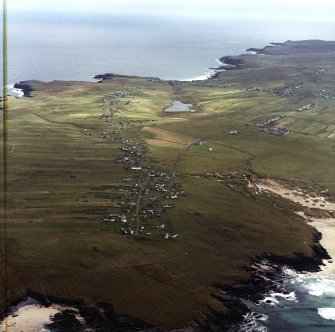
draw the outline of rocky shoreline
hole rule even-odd
[[[24,81],[20,81],[22,82],[16,83],[14,84],[14,88],[17,89],[22,90],[24,97],[31,97],[31,92],[33,92],[34,91],[30,84]]]
[[[314,40],[310,40],[294,41],[288,40],[287,42],[281,43],[272,42],[267,46],[261,49],[257,48],[249,48],[245,51],[250,52],[255,52],[256,54],[269,55],[290,55],[300,53],[312,53],[316,51],[319,52],[333,52],[335,49],[335,42],[331,41]]]
[[[287,268],[294,270],[298,273],[319,272],[324,264],[323,261],[331,258],[325,249],[319,243],[322,237],[321,233],[315,229],[312,247],[314,253],[309,257],[295,252],[293,256],[281,256],[273,255],[269,253],[259,257],[256,257],[253,263],[247,269],[249,273],[249,279],[245,282],[228,287],[220,284],[217,285],[223,295],[230,296],[234,304],[233,308],[247,308],[240,316],[240,321],[236,324],[229,327],[227,331],[232,332],[239,331],[239,327],[246,314],[251,311],[245,303],[249,301],[256,303],[264,298],[265,295],[271,292],[275,292],[286,293],[283,286],[283,281],[287,276],[284,270]],[[238,313],[232,312],[233,316]]]
[[[250,272],[248,280],[229,286],[218,283],[214,286],[220,294],[212,294],[213,297],[223,303],[229,312],[224,313],[211,310],[200,319],[196,320],[189,326],[178,329],[174,329],[169,331],[217,331],[238,332],[245,317],[252,311],[246,303],[250,301],[255,303],[263,299],[265,295],[271,292],[277,292],[286,293],[283,289],[283,281],[286,276],[284,269],[289,268],[302,273],[320,271],[320,267],[324,265],[323,260],[330,259],[328,253],[319,243],[322,237],[321,232],[315,231],[312,246],[313,253],[311,258],[298,253],[293,253],[293,256],[278,256],[268,253],[255,258],[246,269]],[[111,303],[98,302],[93,306],[88,306],[82,298],[73,300],[51,296],[45,296],[28,289],[25,295],[29,298],[33,298],[46,307],[56,304],[66,308],[51,318],[52,323],[44,326],[51,331],[56,332],[74,331],[81,332],[91,330],[114,331],[132,331],[153,332],[167,330],[161,327],[156,327],[138,319],[129,316],[116,313]],[[8,316],[11,311],[7,310],[1,314],[1,320]],[[14,306],[25,299],[20,299],[10,304]],[[78,313],[83,318],[84,324],[77,319]],[[68,308],[69,306],[75,309]]]
[[[49,307],[56,304],[66,308],[51,318],[52,323],[44,325],[47,329],[54,332],[73,331],[79,332],[84,331],[88,331],[88,329],[107,331],[143,331],[150,332],[155,331],[151,325],[140,320],[126,315],[120,315],[116,313],[112,305],[113,304],[100,302],[93,306],[89,306],[81,299],[73,299],[73,300],[51,296],[45,296],[30,289],[28,289],[26,293],[27,298],[17,299],[15,302],[11,303],[12,308],[28,298],[36,300],[44,307]],[[10,309],[1,313],[1,321],[10,314]],[[78,319],[78,313],[82,319],[82,323]]]
[[[226,71],[230,70],[243,69],[245,68],[244,63],[245,65],[245,61],[242,59],[238,58],[238,56],[224,56],[219,59],[219,60],[222,64],[221,66],[213,68],[208,68],[218,71],[222,71],[222,70]]]
[[[287,267],[298,272],[318,272],[323,264],[323,260],[331,258],[327,252],[320,244],[322,234],[315,230],[312,245],[313,254],[309,257],[296,252],[291,256],[278,256],[267,253],[252,260],[246,269],[249,273],[249,280],[230,286],[219,284],[215,285],[220,295],[212,294],[215,298],[223,303],[228,310],[228,313],[211,311],[201,319],[197,320],[189,327],[187,331],[226,331],[230,332],[239,331],[239,327],[245,316],[250,310],[244,300],[256,302],[264,298],[265,294],[271,291],[282,291],[281,285],[285,276],[283,268]],[[106,331],[145,331],[150,332],[164,330],[132,317],[116,313],[111,303],[97,303],[92,307],[88,307],[83,300],[72,300],[43,295],[27,289],[27,296],[36,299],[44,305],[49,306],[54,303],[70,305],[76,308],[85,321],[82,325],[76,318],[77,311],[67,309],[55,315],[52,320],[46,327],[52,331],[88,331],[88,329],[94,329]],[[226,56],[219,59],[225,64],[214,70],[227,70],[244,69],[244,60],[234,56]],[[14,87],[23,91],[28,98],[33,90],[29,84],[25,82],[15,83]],[[130,76],[111,74],[95,75],[94,78],[103,80]],[[259,54],[265,51],[251,48],[246,51],[253,51]],[[273,46],[266,47],[283,47],[283,43],[273,43]],[[9,311],[2,313],[1,318],[7,317]],[[186,331],[185,329],[176,329],[175,331]],[[217,72],[210,79],[216,78]]]

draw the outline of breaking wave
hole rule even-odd
[[[335,320],[335,308],[325,307],[327,308],[318,308],[318,314],[323,318],[327,320]]]

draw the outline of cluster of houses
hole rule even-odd
[[[270,119],[266,120],[262,122],[259,122],[255,125],[258,127],[265,127],[271,125],[275,122],[285,117],[285,115],[284,114],[280,114],[282,115],[275,116]]]
[[[141,167],[144,154],[146,153],[148,149],[147,146],[139,143],[133,143],[128,139],[123,137],[118,140],[124,145],[120,148],[124,153],[124,157],[117,158],[115,161],[122,164],[126,165],[132,170],[141,170],[146,168]]]
[[[244,91],[251,92],[263,92],[275,95],[278,95],[282,97],[292,97],[296,96],[296,93],[293,91],[296,89],[301,89],[305,87],[305,86],[309,84],[308,82],[303,82],[305,83],[297,84],[292,86],[288,86],[284,88],[275,90],[270,89],[266,88],[255,87],[251,87],[244,89]]]
[[[335,99],[334,93],[329,91],[327,91],[323,89],[323,90],[320,91],[315,93],[313,96],[317,98],[323,98],[321,99],[331,100]]]
[[[138,231],[141,234],[152,235],[152,232],[158,232],[163,239],[166,240],[172,240],[178,237],[179,235],[180,234],[176,234],[166,231],[165,229],[165,225],[163,224],[159,224],[161,225],[156,225],[156,231],[155,229],[151,227],[145,228],[145,226],[141,225]],[[124,235],[135,235],[137,231],[133,225],[129,225],[121,228],[120,233]]]
[[[125,223],[127,222],[127,218],[125,214],[123,213],[110,213],[107,217],[103,218],[103,221],[106,222],[120,222]]]
[[[122,98],[129,97],[133,97],[133,93],[136,93],[142,90],[142,87],[138,86],[133,87],[135,88],[129,88],[124,90],[113,92],[107,95],[106,96],[106,97],[110,97],[112,99]]]
[[[148,147],[145,145],[137,143],[133,143],[131,144],[127,144],[123,145],[121,149],[126,155],[131,156],[136,156],[141,157],[148,151]]]
[[[164,239],[169,240],[176,238],[176,234],[173,233],[170,225],[161,224],[159,221],[165,209],[172,208],[171,204],[163,204],[162,200],[175,199],[186,194],[179,185],[173,182],[171,176],[167,173],[156,170],[153,166],[145,162],[145,156],[148,151],[148,146],[139,142],[135,142],[122,134],[126,129],[130,122],[121,117],[113,118],[113,123],[109,126],[113,126],[117,130],[105,131],[100,134],[102,139],[119,143],[123,155],[115,160],[115,162],[124,165],[126,170],[129,171],[129,175],[122,179],[122,184],[118,191],[119,197],[113,207],[113,211],[103,217],[102,221],[106,223],[116,223],[120,224],[120,233],[124,235],[135,235],[140,233],[144,235],[148,235],[157,234]],[[115,98],[123,97],[128,93],[116,92],[110,95]],[[132,120],[133,123],[139,122],[150,121],[146,120]]]
[[[178,234],[174,234],[174,235],[167,232],[167,233],[164,234],[163,237],[165,240],[174,239],[180,235]]]
[[[107,111],[106,113],[101,115],[100,118],[101,119],[105,121],[106,122],[110,122],[112,121],[113,113],[112,111]]]
[[[136,227],[135,227],[132,225],[128,225],[124,227],[121,227],[120,232],[120,234],[125,235],[135,235],[137,231]],[[143,233],[145,229],[143,225],[141,225],[138,231],[139,233]],[[149,234],[150,236],[150,233]]]
[[[260,92],[273,93],[273,90],[265,88],[254,87],[250,87],[245,89],[244,90],[244,91],[251,92]]]
[[[101,134],[101,138],[105,140],[111,141],[115,141],[115,136],[116,132],[115,131],[113,132],[103,131]]]
[[[119,232],[124,235],[134,235],[140,233],[147,235],[158,234],[165,237],[165,225],[154,225],[162,216],[164,209],[173,207],[168,204],[162,204],[161,199],[175,199],[186,194],[179,185],[172,183],[171,177],[165,172],[158,171],[151,166],[144,163],[144,156],[148,149],[145,145],[133,142],[126,137],[120,137],[115,140],[122,144],[120,148],[125,155],[115,160],[118,163],[124,164],[126,168],[132,172],[128,177],[123,179],[124,185],[120,188],[122,195],[118,203],[119,213],[113,213],[103,219],[106,222],[118,222],[125,223]],[[139,227],[134,225],[137,218],[139,218],[143,224]],[[143,177],[148,178],[147,184],[143,186],[144,181]],[[172,232],[170,231],[170,235],[168,239],[174,239]],[[139,201],[140,192],[142,199]]]
[[[293,92],[293,88],[287,88],[285,89],[281,92],[281,96],[284,97],[294,97],[297,95]]]
[[[105,95],[105,98],[103,99],[104,107],[102,114],[99,118],[107,122],[111,122],[112,120],[113,115],[117,112],[116,110],[111,108],[112,105],[116,105],[122,103],[126,105],[130,105],[132,101],[129,98],[134,98],[133,92],[134,93],[135,93],[142,89],[141,87],[135,87],[132,89],[128,89],[124,91],[119,91],[111,93],[112,94]],[[121,100],[121,98],[128,98],[127,100]]]
[[[94,136],[95,134],[93,130],[89,129],[83,129],[82,128],[81,133],[87,136]]]
[[[172,86],[184,86],[185,84],[185,82],[177,80],[164,80],[156,77],[152,77],[147,79],[151,82],[159,83]]]
[[[281,119],[287,117],[283,114],[277,116],[275,116],[267,120],[262,122],[258,122],[256,125],[257,127],[264,128],[264,132],[269,133],[267,134],[272,134],[281,136],[286,135],[290,133],[290,131],[285,128],[280,128],[273,126],[272,125],[277,121]]]
[[[266,128],[265,127],[264,132],[271,134],[282,136],[286,135],[290,133],[290,131],[284,128],[270,127],[271,128]]]
[[[285,88],[274,91],[274,93],[282,97],[293,97],[297,96],[296,92],[294,90],[302,89],[306,87],[306,86],[310,84],[310,82],[306,81],[307,82],[300,83],[285,87]]]
[[[186,195],[186,193],[182,190],[181,186],[175,183],[174,183],[169,191],[168,196],[167,194],[166,199],[176,199],[180,197],[180,196],[185,197]]]
[[[203,80],[185,81],[173,80],[164,80],[157,78],[149,78],[149,81],[157,83],[159,83],[172,86],[188,86],[188,85],[204,87],[216,87],[218,86],[214,84],[210,84],[209,82],[218,80],[217,79],[214,73],[212,76],[208,78],[204,78]],[[229,84],[219,86],[222,88],[229,88],[233,85]]]
[[[154,196],[154,194],[150,194],[149,189],[147,192],[139,207],[139,216],[142,223],[139,225],[135,223],[137,207],[139,203],[138,200],[140,187],[136,182],[133,186],[134,190],[122,195],[118,205],[120,213],[111,213],[102,220],[105,222],[115,222],[122,223],[121,226],[120,233],[124,235],[134,235],[138,233],[149,235],[152,235],[153,233],[161,235],[171,228],[163,224],[159,223],[159,218],[162,217],[163,209],[172,207],[171,205],[163,204],[160,202],[159,198]],[[135,178],[135,182],[139,180],[139,178]]]
[[[210,82],[217,81],[217,73],[213,73],[211,76],[202,80],[185,81],[173,80],[161,80],[163,79],[153,77],[147,79],[151,82],[159,83],[172,86],[190,86],[188,85],[203,87],[216,88],[219,86]],[[224,85],[220,85],[220,88],[231,88],[233,84],[222,84]]]
[[[217,79],[212,77],[207,80],[201,81],[203,80],[197,81],[193,81],[189,82],[190,85],[195,86],[203,87],[216,88],[219,86],[215,84],[211,84],[207,82],[210,82],[217,81]],[[220,83],[220,88],[230,88],[233,86],[230,84],[225,84],[221,85]]]
[[[303,82],[305,83],[297,84],[293,87],[296,89],[301,89],[306,87],[306,86],[310,84],[309,82]]]
[[[313,108],[317,107],[317,105],[313,103],[309,103],[311,104],[308,104],[302,107],[297,109],[296,111],[303,112],[301,111],[309,110]]]
[[[292,86],[288,86],[283,89],[282,89],[275,91],[270,91],[283,97],[293,97],[297,96],[297,93],[293,90],[297,90],[302,89],[311,84],[312,83],[307,81],[307,82],[302,83],[293,85]],[[320,98],[324,99],[329,100],[335,99],[335,97],[334,92],[325,90],[326,89],[321,89],[323,90],[311,94],[311,97]]]

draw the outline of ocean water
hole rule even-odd
[[[79,14],[72,13],[11,11],[9,15],[9,49],[9,83],[32,79],[48,81],[57,80],[91,80],[94,75],[109,72],[123,74],[158,77],[162,79],[171,79],[186,80],[204,78],[210,74],[210,68],[218,65],[217,59],[225,55],[241,54],[248,47],[264,47],[270,42],[282,42],[288,40],[315,39],[334,40],[335,23],[311,22],[295,20],[289,21],[264,17],[256,20],[243,18],[194,18],[147,15]],[[253,304],[254,311],[261,313],[242,331],[293,331],[316,332],[335,331],[335,279],[318,279],[303,276],[287,281],[285,286],[291,296],[269,294],[272,303]]]
[[[281,42],[288,40],[317,38],[324,39],[333,39],[335,23],[322,24],[324,22],[286,21],[267,18],[266,13],[263,18],[256,19],[221,18],[197,18],[177,16],[124,14],[118,15],[111,13],[105,14],[54,12],[10,11],[8,20],[9,60],[9,83],[32,79],[49,81],[54,80],[91,80],[92,76],[108,72],[123,74],[158,77],[162,79],[190,79],[207,77],[210,72],[209,68],[218,66],[217,59],[225,55],[239,54],[249,47],[265,47],[270,41]]]
[[[264,299],[257,303],[248,303],[249,307],[253,310],[253,313],[248,315],[239,332],[280,332],[284,331],[293,332],[331,332],[335,331],[335,277],[317,277],[312,274],[301,274],[296,277],[289,278],[283,282],[283,293],[271,292],[265,295]]]

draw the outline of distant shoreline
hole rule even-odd
[[[323,260],[331,258],[322,246],[321,240],[322,235],[318,230],[314,230],[311,246],[312,252],[311,256],[305,256],[301,254],[294,253],[290,256],[280,256],[267,253],[258,257],[253,257],[246,268],[250,275],[247,280],[229,287],[225,285],[217,284],[216,288],[224,294],[232,295],[232,299],[227,300],[223,297],[219,297],[218,300],[223,302],[230,310],[230,314],[209,314],[199,323],[201,327],[208,328],[211,326],[217,326],[227,329],[240,324],[244,316],[251,310],[244,304],[243,299],[254,301],[258,301],[264,298],[265,294],[271,291],[280,291],[281,283],[285,279],[284,268],[288,267],[300,272],[318,272],[323,264]],[[321,51],[328,52],[330,48],[335,50],[335,44],[329,44],[322,42],[310,41],[294,42],[290,42],[284,43],[277,43],[270,47],[267,52],[273,52],[269,56],[280,56],[282,52],[294,55],[301,43],[308,44],[307,52],[314,52],[315,48],[324,45]],[[257,57],[259,52],[255,55],[224,56],[219,60],[224,64],[217,68],[217,72],[213,76],[199,81],[208,82],[220,75],[220,70],[242,70],[248,68],[247,59]],[[86,312],[87,308],[82,300],[75,301],[50,297],[29,291],[28,294],[47,306],[53,303],[64,303],[75,304],[78,310]],[[158,78],[123,75],[119,75],[110,73],[94,76],[94,79],[102,81],[123,78],[132,78],[147,79],[159,82],[169,83],[174,82],[190,84],[195,81],[162,80]],[[122,318],[124,323],[135,324],[155,331],[154,327],[149,326],[145,323],[127,316],[117,315],[113,309],[112,304],[104,305],[102,307],[107,306],[106,312],[108,312],[113,321],[118,321]],[[14,84],[14,88],[22,90],[25,96],[30,96],[33,91],[32,87],[27,80]],[[95,308],[89,311],[87,317],[83,314],[84,318],[90,317],[95,322],[104,322],[99,310]],[[55,326],[62,326],[64,323],[63,319],[68,313],[58,315],[54,321]],[[101,84],[97,82],[89,82],[92,84]]]

